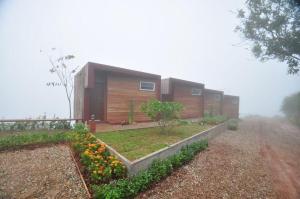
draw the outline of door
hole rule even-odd
[[[98,81],[95,86],[95,88],[91,89],[90,96],[90,114],[95,116],[95,120],[99,120],[103,121],[104,119],[104,106],[105,86],[104,82],[99,83]]]

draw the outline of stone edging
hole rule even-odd
[[[220,124],[209,129],[198,133],[190,137],[184,139],[178,142],[154,152],[136,160],[132,161],[129,160],[123,156],[110,146],[100,140],[102,143],[106,144],[108,149],[111,153],[119,158],[126,166],[128,170],[128,176],[132,176],[143,170],[147,169],[155,159],[164,159],[180,151],[182,147],[204,139],[211,139],[227,129],[227,122],[223,122],[225,123]]]

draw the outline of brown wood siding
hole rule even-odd
[[[181,118],[193,118],[202,117],[203,115],[203,99],[202,95],[192,95],[191,90],[197,87],[192,87],[189,85],[187,85],[175,83],[173,85],[173,97],[172,101],[181,103],[184,107],[182,112],[181,114]]]
[[[119,123],[123,121],[128,121],[128,118],[130,103],[132,100],[134,104],[134,121],[138,122],[147,121],[151,121],[148,117],[140,111],[140,107],[143,102],[146,102],[151,99],[160,99],[160,79],[147,79],[130,76],[119,75],[115,74],[108,74],[107,79],[107,118],[106,118],[109,123]],[[156,83],[155,87],[155,91],[143,91],[139,90],[140,80],[145,81],[150,81]]]
[[[232,96],[224,95],[223,102],[223,115],[227,117],[228,118],[238,118],[239,116],[239,97],[235,96]]]
[[[223,97],[221,93],[215,93],[205,92],[204,95],[204,113],[207,113],[215,115],[222,115],[222,99]],[[216,95],[220,95],[220,100],[217,100]]]

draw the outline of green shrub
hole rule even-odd
[[[175,102],[163,102],[156,100],[151,100],[146,103],[141,104],[141,111],[154,121],[157,121],[162,133],[168,133],[171,129],[175,125],[177,120],[179,117],[179,115],[183,108],[183,105],[179,103]]]
[[[226,121],[226,117],[221,115],[216,115],[204,114],[204,117],[200,119],[199,124],[202,125],[207,124],[211,125],[215,125],[223,122]]]
[[[284,101],[282,103],[281,110],[291,122],[299,126],[300,126],[300,92],[298,92],[289,96],[285,97]]]
[[[26,131],[30,130],[43,129],[58,130],[62,129],[66,130],[67,129],[71,129],[71,125],[69,121],[59,121],[61,120],[55,121],[32,121],[28,120],[28,121],[5,122],[1,122],[0,127],[0,132],[3,131]]]
[[[34,144],[51,143],[56,143],[68,141],[72,140],[74,136],[73,132],[55,132],[51,133],[47,132],[38,132],[34,133],[28,133],[24,134],[12,135],[0,137],[0,150],[2,150],[19,146]]]
[[[237,130],[238,128],[238,120],[230,120],[227,125],[227,128],[230,130]]]
[[[183,120],[178,120],[178,125],[187,125],[191,124],[191,121]]]
[[[198,152],[207,148],[208,144],[207,140],[197,142],[185,147],[178,153],[172,156],[165,160],[157,160],[153,162],[149,169],[141,172],[135,176],[131,178],[123,179],[115,181],[110,184],[100,185],[91,185],[94,193],[94,198],[101,199],[133,198],[135,196],[140,192],[144,191],[150,187],[154,183],[159,181],[167,176],[175,169],[193,159],[193,158]]]

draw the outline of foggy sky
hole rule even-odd
[[[234,28],[239,22],[231,11],[235,11],[243,6],[241,0],[213,1],[185,0],[180,1],[170,0],[142,1],[138,0],[132,1],[74,1],[50,0],[46,1],[30,0],[0,0],[0,118],[13,118],[36,117],[45,113],[49,116],[56,115],[62,117],[68,117],[67,101],[62,88],[53,88],[45,86],[47,81],[55,80],[55,76],[49,73],[50,65],[45,54],[40,54],[40,49],[48,49],[55,47],[65,54],[75,54],[78,65],[83,66],[86,62],[90,61],[147,72],[159,74],[163,77],[172,77],[204,83],[206,88],[223,90],[227,94],[240,95],[240,115],[255,114],[270,116],[280,113],[280,107],[283,97],[300,90],[300,76],[293,76],[287,75],[287,64],[271,61],[263,63],[256,60],[245,46],[234,46],[243,40],[239,34],[234,32]]]

